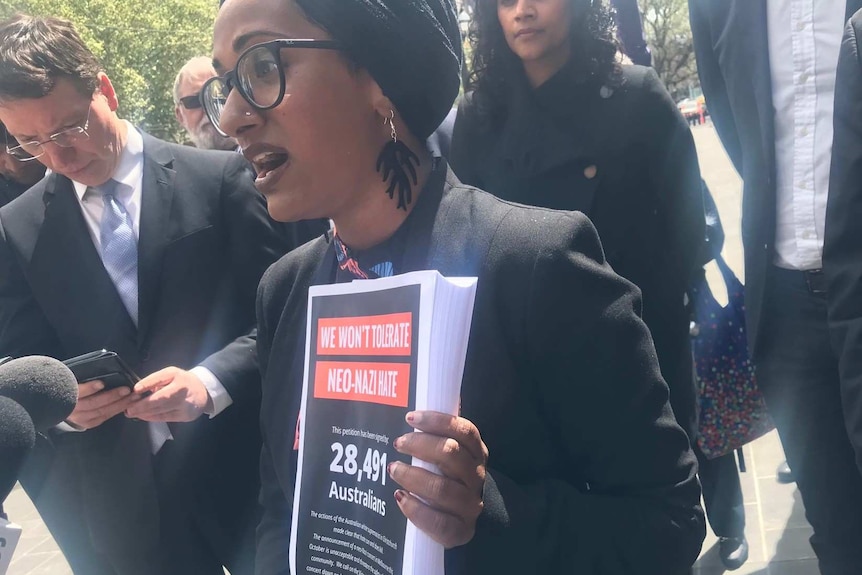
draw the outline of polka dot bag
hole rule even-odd
[[[707,458],[712,459],[733,451],[772,430],[774,425],[767,412],[762,395],[757,386],[753,366],[749,357],[745,322],[744,287],[720,255],[715,259],[727,288],[728,304],[723,307],[716,301],[704,277],[697,281],[691,291],[694,314],[692,345],[699,387],[699,445]]]

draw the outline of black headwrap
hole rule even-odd
[[[344,45],[348,56],[371,74],[388,98],[392,101],[413,135],[421,139],[429,137],[447,115],[459,91],[462,50],[457,18],[451,0],[295,0],[308,18]]]

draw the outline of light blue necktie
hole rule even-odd
[[[137,244],[131,216],[116,196],[117,182],[112,179],[95,189],[102,194],[104,206],[100,229],[100,237],[103,263],[115,286],[122,301],[136,326],[138,322],[138,261]],[[149,431],[152,453],[157,453],[165,442],[173,437],[167,424],[162,422],[149,422]]]
[[[116,196],[117,182],[112,179],[96,189],[103,195],[104,207],[100,228],[100,238],[103,263],[135,325],[138,325],[138,261],[137,244],[131,216]]]

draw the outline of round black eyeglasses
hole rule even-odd
[[[261,111],[274,108],[282,102],[285,94],[285,74],[281,59],[281,50],[287,48],[297,48],[339,50],[341,46],[337,41],[309,39],[279,39],[252,46],[242,53],[238,59],[235,68],[222,76],[213,77],[203,85],[200,95],[200,100],[211,123],[221,135],[227,136],[220,126],[221,117],[228,96],[235,87],[242,97],[254,108]]]

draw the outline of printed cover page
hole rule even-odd
[[[301,414],[299,459],[291,541],[292,573],[398,575],[402,573],[407,520],[395,503],[394,492],[398,487],[387,475],[387,465],[397,459],[411,463],[393,448],[394,439],[413,430],[405,423],[405,415],[415,407],[418,352],[421,283],[415,283],[377,291],[310,297],[305,392]]]

